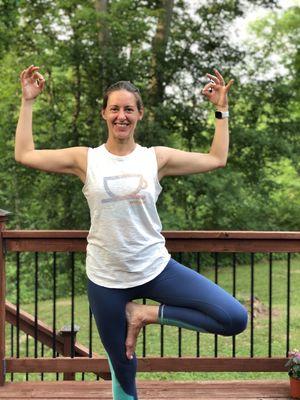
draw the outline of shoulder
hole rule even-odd
[[[69,148],[69,150],[72,154],[75,160],[76,164],[78,164],[81,166],[86,162],[87,156],[89,149],[89,147],[81,146],[76,146],[78,147],[73,147]]]
[[[85,158],[98,158],[101,153],[104,153],[103,146],[104,145],[99,145],[101,146],[93,147],[82,147],[80,151],[79,152],[80,154],[85,156]]]
[[[158,166],[158,170],[162,169],[166,164],[171,154],[174,149],[168,147],[162,146],[155,146],[154,149],[157,161]]]

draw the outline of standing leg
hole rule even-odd
[[[100,286],[88,280],[88,294],[90,306],[96,322],[99,334],[109,359],[110,369],[112,374],[113,400],[138,400],[136,389],[135,379],[137,364],[135,354],[131,360],[127,358],[126,353],[125,342],[127,330],[126,314],[125,313],[126,303],[131,300],[128,289],[111,289]]]

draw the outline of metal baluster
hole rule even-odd
[[[26,334],[26,357],[29,357],[29,336],[30,335]],[[28,381],[29,375],[27,371],[26,374],[26,381]]]
[[[74,358],[75,353],[75,349],[74,330],[74,309],[75,309],[74,305],[75,285],[75,256],[74,252],[71,252],[71,358]]]
[[[37,358],[38,356],[38,268],[38,252],[35,252],[35,316],[34,335],[34,357]]]
[[[44,355],[44,345],[45,344],[41,343],[41,356],[43,359]],[[42,371],[41,376],[41,381],[44,381],[44,374]]]
[[[233,253],[232,256],[233,277],[233,292],[232,292],[234,297],[236,297],[236,253]],[[236,335],[233,335],[232,340],[232,357],[236,357]]]
[[[52,337],[52,357],[55,358],[58,356],[56,348],[56,305],[57,285],[57,257],[56,252],[53,252],[53,310]],[[56,379],[58,382],[59,378],[59,373],[56,373]]]
[[[250,357],[253,357],[254,355],[254,253],[251,253],[251,293],[250,297],[251,301],[251,317],[250,336]]]
[[[92,338],[93,340],[92,331],[93,320],[91,308],[89,306],[89,358],[92,358]]]
[[[20,359],[20,254],[18,251],[16,254],[17,259],[16,260],[17,267],[16,280],[16,311],[17,321],[16,326],[17,330],[16,335],[16,357]]]
[[[146,357],[146,326],[143,326],[143,350],[142,354],[143,352],[143,357]],[[143,298],[143,305],[146,305],[146,298]]]
[[[11,323],[10,327],[11,327],[10,331],[11,335],[11,357],[14,357],[14,327]],[[11,380],[13,383],[14,379],[14,374],[12,371],[11,376]]]
[[[162,324],[160,327],[160,357],[164,357],[164,327]]]
[[[52,331],[52,357],[55,358],[56,358],[56,283],[57,269],[57,265],[56,252],[54,252],[53,255],[53,310]]]
[[[196,357],[200,357],[200,332],[196,332]],[[197,253],[197,272],[200,273],[201,260],[200,259],[200,253]]]
[[[214,257],[215,275],[215,283],[218,284],[218,253],[214,253]],[[217,357],[218,357],[218,336],[216,333],[214,336],[214,356]]]
[[[272,288],[273,284],[272,279],[272,270],[273,262],[272,253],[270,253],[269,258],[269,333],[268,337],[269,335],[268,341],[269,339],[268,348],[268,357],[272,357]]]
[[[178,357],[182,357],[182,328],[179,327],[178,330]],[[179,253],[179,263],[182,264],[182,253]]]
[[[292,254],[288,253],[287,262],[287,320],[286,339],[286,355],[288,358],[288,354],[290,350],[290,306],[291,282],[291,255]]]

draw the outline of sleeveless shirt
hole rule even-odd
[[[170,255],[165,246],[165,240],[161,232],[162,227],[156,207],[156,202],[162,189],[157,176],[157,162],[154,148],[143,147],[137,144],[134,150],[126,156],[118,156],[110,153],[103,143],[99,148],[88,148],[86,181],[82,190],[87,200],[90,209],[91,225],[87,240],[86,270],[88,278],[93,282],[102,286],[112,288],[127,288],[141,285],[155,278],[165,267],[170,259]]]

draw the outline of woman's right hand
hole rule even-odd
[[[39,68],[38,66],[31,65],[31,66],[21,72],[20,77],[22,88],[22,96],[24,100],[32,100],[36,98],[42,91],[44,88],[45,84],[45,80],[43,76],[38,72]]]

